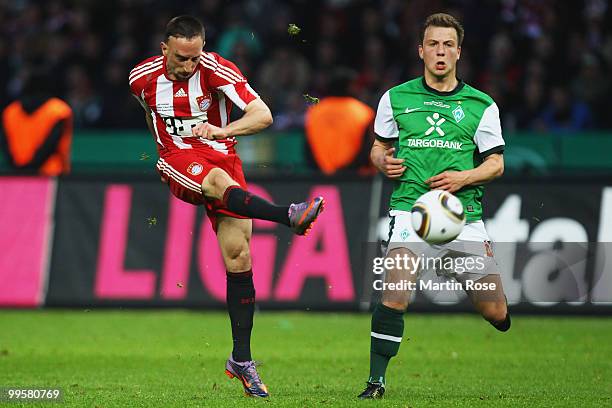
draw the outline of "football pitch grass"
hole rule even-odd
[[[283,312],[260,312],[256,315],[253,343],[254,358],[262,363],[260,373],[272,395],[266,400],[245,398],[239,381],[228,379],[223,372],[231,344],[228,320],[225,313],[175,310],[53,310],[31,311],[0,311],[0,387],[31,387],[62,388],[64,395],[61,403],[27,403],[22,406],[129,407],[186,407],[190,406],[221,407],[255,406],[266,407],[402,407],[579,406],[612,406],[612,318],[514,316],[512,330],[502,335],[476,315],[407,314],[404,340],[398,356],[391,363],[388,373],[387,393],[383,401],[359,401],[355,397],[364,387],[367,375],[369,354],[369,315]],[[21,406],[11,401],[7,406]]]

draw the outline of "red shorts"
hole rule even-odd
[[[249,218],[230,212],[225,206],[221,200],[207,199],[202,192],[201,187],[204,177],[214,168],[219,168],[223,170],[245,190],[247,187],[242,168],[242,162],[237,154],[224,154],[207,147],[198,149],[174,150],[166,154],[157,161],[157,169],[161,176],[168,184],[173,195],[181,200],[194,205],[205,205],[208,216],[215,230],[217,214],[222,214],[237,218]]]

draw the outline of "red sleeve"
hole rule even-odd
[[[130,84],[130,90],[133,95],[140,99],[142,99],[142,93],[144,89],[142,86],[141,81],[136,81]]]
[[[143,92],[146,86],[147,79],[147,73],[150,73],[152,70],[161,65],[162,57],[158,56],[154,56],[147,59],[143,61],[138,64],[130,71],[129,78],[129,84],[131,93],[139,99],[142,100],[143,98]]]
[[[203,53],[202,59],[204,66],[212,71],[209,77],[209,82],[211,86],[221,91],[232,100],[232,102],[242,110],[244,110],[245,106],[252,101],[260,97],[248,83],[246,79],[234,63],[222,57],[215,53]]]

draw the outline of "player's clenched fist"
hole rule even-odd
[[[210,122],[206,122],[196,125],[192,130],[192,134],[197,137],[201,137],[205,139],[210,140],[224,139],[230,137],[229,132],[224,128],[218,127],[209,123]]]

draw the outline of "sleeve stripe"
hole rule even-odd
[[[205,67],[210,69],[213,70],[213,74],[217,75],[218,76],[231,83],[231,84],[235,84],[237,82],[236,81],[220,72],[202,61],[199,63]]]
[[[155,70],[161,68],[162,66],[161,62],[160,64],[149,67],[146,69],[134,74],[131,74],[129,78],[130,84],[136,77],[140,77],[140,73],[141,74],[145,72],[151,72],[151,70]]]
[[[203,66],[209,69],[214,73],[215,69],[215,67],[206,63],[203,59],[202,61],[201,59],[200,64]]]
[[[236,81],[231,79],[230,77],[226,76],[223,74],[217,71],[215,71],[214,74],[224,79],[225,79],[232,84],[236,84]]]
[[[130,77],[137,73],[147,69],[153,65],[157,63],[161,63],[163,59],[163,57],[159,57],[154,60],[145,64],[138,66],[134,68],[130,71]]]
[[[161,65],[140,73],[140,74],[135,75],[130,81],[129,83],[131,86],[133,82],[146,75],[147,74],[155,72],[163,68],[162,67]]]
[[[210,63],[214,65],[216,70],[226,71],[226,74],[233,77],[235,81],[239,81],[244,80],[244,78],[231,69],[224,66],[220,64],[211,56],[205,53],[203,53],[203,57]]]
[[[215,66],[215,70],[222,71],[224,71],[225,74],[234,78],[234,81],[245,81],[245,78],[238,74],[237,72],[230,68],[224,66],[218,63],[213,57],[206,53],[202,53],[202,56],[210,63]]]
[[[504,151],[505,147],[505,145],[499,145],[497,146],[487,150],[486,151],[479,154],[481,158],[484,158],[492,154],[498,153],[502,153]]]
[[[137,73],[147,69],[153,65],[158,63],[159,62],[156,58],[156,60],[137,66],[132,69],[129,74],[131,76]]]
[[[241,82],[245,81],[245,78],[239,75],[234,71],[229,68],[222,65],[219,65],[218,68],[219,70],[224,72],[226,74],[235,78],[238,78],[235,80]]]
[[[202,61],[201,59],[200,64],[209,69],[213,71],[215,70],[215,67],[209,64],[207,64],[207,62],[203,60]]]

